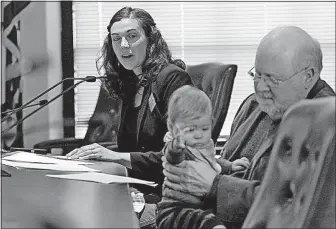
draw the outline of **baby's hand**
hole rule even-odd
[[[214,168],[216,170],[217,174],[219,174],[223,171],[222,170],[221,166],[216,162],[215,161]]]
[[[173,148],[178,149],[176,150],[184,149],[186,147],[184,138],[182,134],[179,134],[174,138],[173,143]]]
[[[238,159],[232,162],[232,171],[236,172],[237,171],[241,171],[247,169],[250,165],[250,164],[249,160],[245,157],[244,157],[240,159]]]
[[[218,225],[214,227],[212,228],[214,229],[228,229],[223,225]]]
[[[173,143],[172,147],[177,150],[183,149],[186,148],[186,142],[184,136],[184,128],[182,131],[179,126],[175,126],[177,129],[177,134],[175,135],[172,143]]]

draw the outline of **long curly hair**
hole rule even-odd
[[[139,87],[149,85],[154,81],[155,81],[160,71],[170,63],[174,64],[185,70],[185,63],[181,60],[173,60],[172,56],[167,44],[163,38],[160,31],[156,26],[156,24],[150,14],[144,10],[138,8],[124,7],[114,14],[107,28],[108,34],[105,39],[101,50],[101,54],[96,61],[96,66],[100,75],[106,76],[106,79],[102,79],[102,86],[108,91],[111,96],[119,98],[130,105],[133,102]],[[142,64],[142,80],[140,81],[133,71],[125,69],[119,62],[112,46],[112,42],[110,32],[112,25],[116,22],[120,21],[125,18],[129,18],[136,19],[144,31],[148,41],[145,60]]]

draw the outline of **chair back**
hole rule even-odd
[[[118,100],[110,96],[106,90],[101,86],[95,109],[88,123],[88,128],[84,140],[85,144],[89,144],[97,142],[111,142],[116,143],[119,121],[119,108],[120,106]]]
[[[191,65],[187,66],[187,71],[191,78],[193,82],[194,86],[200,89],[206,93],[212,101],[214,123],[213,121],[212,138],[215,144],[219,136],[226,117],[228,111],[233,87],[234,81],[237,71],[237,65],[231,64],[227,64],[208,62],[210,63],[206,63],[195,65]]]
[[[43,141],[38,143],[34,145],[34,148],[43,149],[47,149],[49,154],[52,150],[50,149],[59,148],[63,149],[63,154],[65,154],[76,148],[86,145],[94,143],[98,143],[106,147],[110,147],[116,145],[117,134],[119,122],[119,104],[118,100],[113,98],[108,94],[106,90],[101,87],[95,109],[91,117],[88,122],[88,128],[84,138],[69,138],[55,139]]]
[[[335,220],[335,97],[307,100],[299,103],[286,112],[279,129],[265,175],[260,188],[242,228],[335,228],[336,225]]]
[[[217,63],[205,63],[203,64],[187,66],[187,71],[196,87],[204,91],[210,98],[212,102],[214,122],[212,133],[212,140],[216,143],[226,117],[228,110],[233,87],[233,85],[237,70],[237,65]],[[110,142],[116,142],[117,134],[119,125],[120,105],[118,101],[110,96],[102,87],[101,87],[95,110],[88,124],[88,129],[84,139],[86,143],[103,142],[105,141]]]

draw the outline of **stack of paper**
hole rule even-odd
[[[89,162],[83,161],[79,161],[67,159],[66,157],[47,156],[31,153],[23,152],[19,152],[18,150],[18,152],[12,155],[4,157],[4,160],[21,162],[42,163],[47,164],[68,163],[73,164],[87,165],[94,164]]]
[[[40,169],[45,170],[69,171],[84,172],[90,172],[99,171],[94,169],[86,167],[85,165],[94,164],[92,163],[73,160],[67,160],[50,157],[31,153],[23,152],[18,152],[18,153],[2,158],[2,164],[18,168]]]
[[[103,173],[92,172],[88,173],[72,174],[52,175],[47,175],[45,176],[56,178],[68,179],[75,180],[88,181],[102,183],[106,184],[115,183],[134,183],[148,185],[154,187],[158,185],[154,183],[154,182],[142,180],[134,178],[127,177],[115,175],[105,174]]]

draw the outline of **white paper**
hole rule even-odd
[[[36,163],[18,162],[14,161],[10,161],[2,159],[1,163],[5,165],[14,167],[19,168],[37,169],[46,170],[66,171],[75,172],[93,172],[100,171],[95,169],[94,169],[86,167],[87,166],[71,163],[54,164]]]
[[[89,173],[72,174],[52,175],[47,175],[45,176],[56,178],[70,179],[74,180],[89,181],[102,183],[106,184],[115,183],[134,183],[147,185],[156,187],[154,186],[158,185],[154,183],[154,182],[142,180],[134,178],[127,177],[115,175],[106,174],[102,173],[91,172]]]
[[[3,160],[19,162],[35,163],[54,164],[70,164],[81,165],[85,165],[94,164],[92,163],[75,160],[68,160],[70,159],[63,160],[61,160],[66,158],[59,159],[61,158],[54,158],[50,156],[45,156],[32,153],[22,152],[18,152],[18,153],[8,156],[2,158]]]

